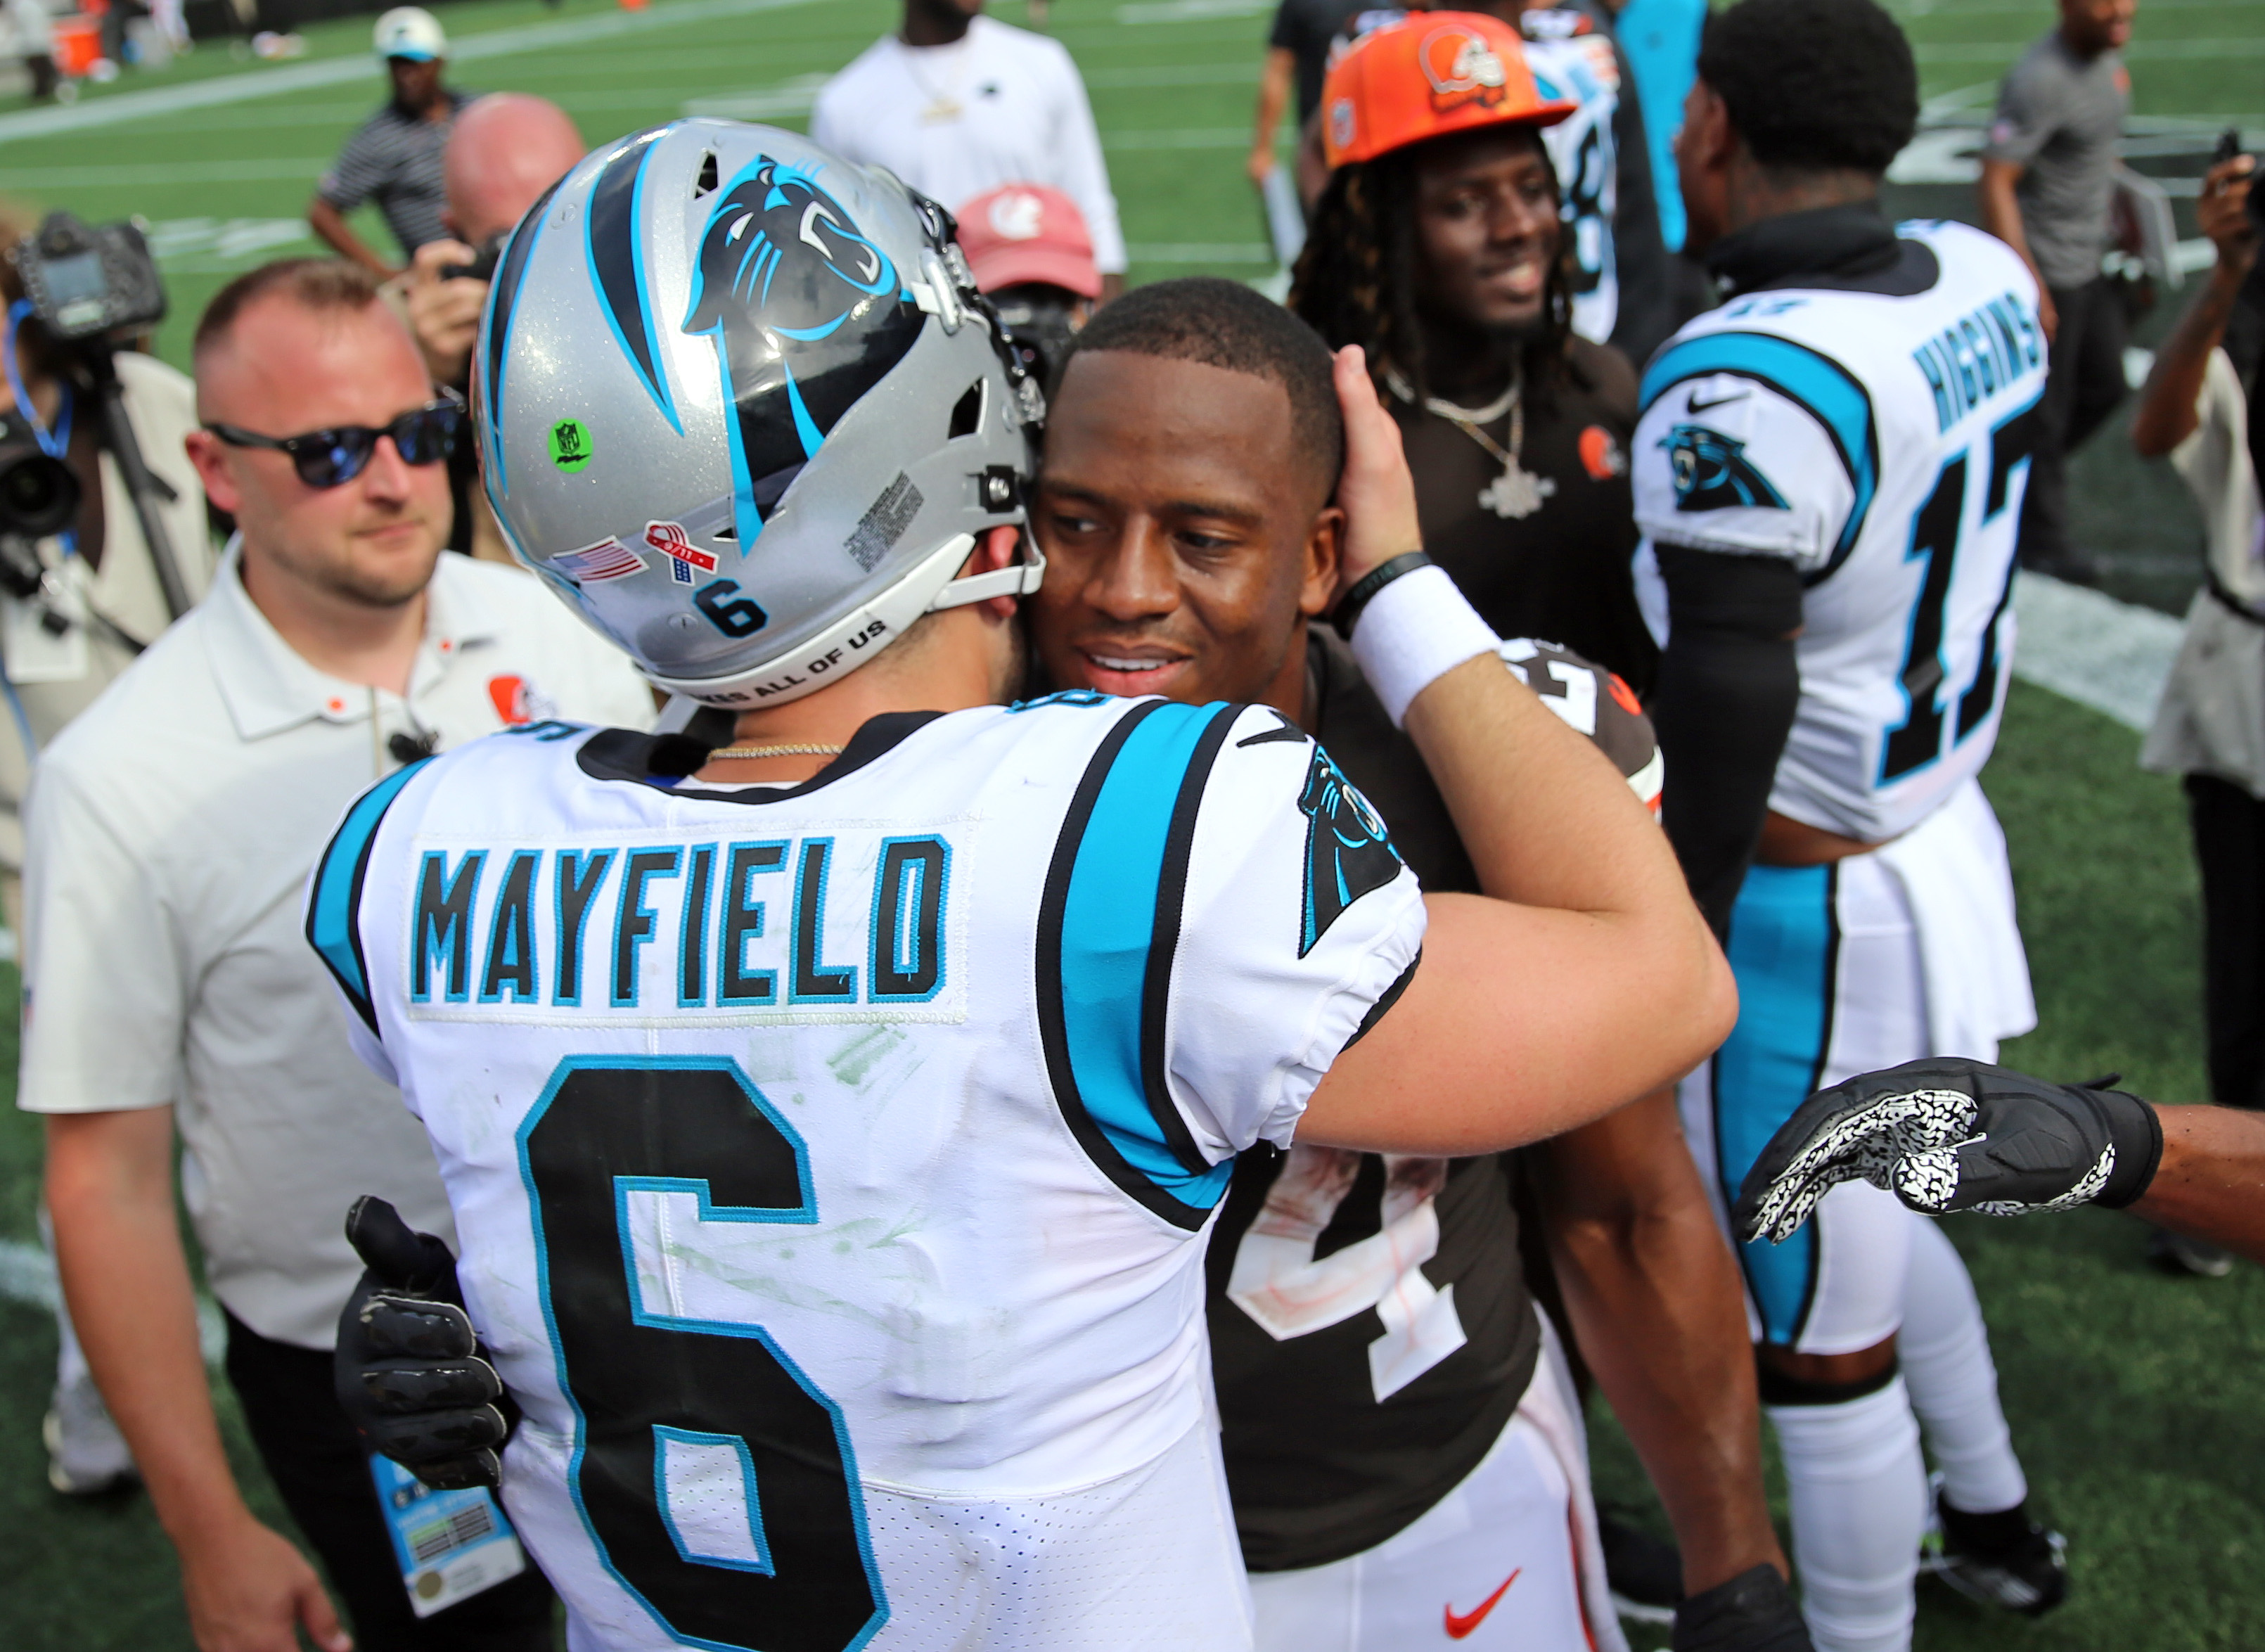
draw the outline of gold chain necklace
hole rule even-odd
[[[1522,399],[1522,368],[1514,368],[1510,386],[1502,396],[1481,409],[1468,409],[1432,396],[1421,398],[1421,408],[1456,426],[1504,467],[1501,473],[1477,494],[1477,504],[1504,520],[1521,520],[1536,513],[1556,491],[1555,479],[1530,473],[1521,462],[1525,418]],[[1403,403],[1419,404],[1416,393],[1396,369],[1387,368],[1387,384]],[[1506,412],[1510,420],[1506,449],[1481,428],[1503,418]]]
[[[774,745],[723,747],[709,753],[709,761],[732,760],[754,760],[772,757],[809,755],[834,755],[841,753],[846,747],[840,745],[802,743],[789,743]]]
[[[929,101],[917,113],[922,125],[934,125],[956,120],[965,110],[956,93],[965,70],[969,43],[966,33],[959,40],[943,47],[919,47],[905,45],[905,62],[907,72]],[[942,56],[949,53],[949,69],[944,85],[940,89],[929,82],[918,65],[918,58],[924,52]]]

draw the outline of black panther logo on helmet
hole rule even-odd
[[[1706,426],[1679,423],[1660,445],[1669,451],[1679,512],[1693,512],[1737,507],[1788,509],[1787,501],[1752,462],[1743,456],[1745,444]]]
[[[1390,883],[1398,874],[1402,863],[1389,841],[1385,824],[1358,790],[1349,782],[1325,752],[1316,745],[1298,805],[1308,818],[1305,900],[1299,956],[1306,957],[1345,909],[1365,895]]]
[[[713,339],[732,418],[729,421],[740,549],[745,553],[769,510],[848,410],[895,366],[916,339],[924,320],[892,259],[860,231],[848,211],[808,175],[769,156],[759,156],[723,189],[701,238],[683,332]]]

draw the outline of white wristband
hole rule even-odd
[[[1395,728],[1402,726],[1407,708],[1420,693],[1439,677],[1473,657],[1497,650],[1500,640],[1474,609],[1444,570],[1428,565],[1395,579],[1370,600],[1357,621],[1349,645]]]

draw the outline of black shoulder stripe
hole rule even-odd
[[[616,339],[630,359],[653,399],[674,421],[675,415],[656,355],[652,323],[645,300],[636,210],[642,168],[653,145],[671,129],[664,127],[644,134],[621,147],[607,163],[594,186],[586,216],[586,247],[592,273]]]

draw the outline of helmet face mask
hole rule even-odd
[[[883,171],[851,166],[796,135],[722,121],[688,120],[631,135],[587,157],[521,224],[499,264],[475,358],[474,404],[488,495],[513,551],[659,684],[713,704],[780,702],[821,688],[885,646],[929,608],[1034,589],[1041,563],[955,583],[959,564],[986,529],[1020,522],[1044,408],[950,241],[950,217]]]

